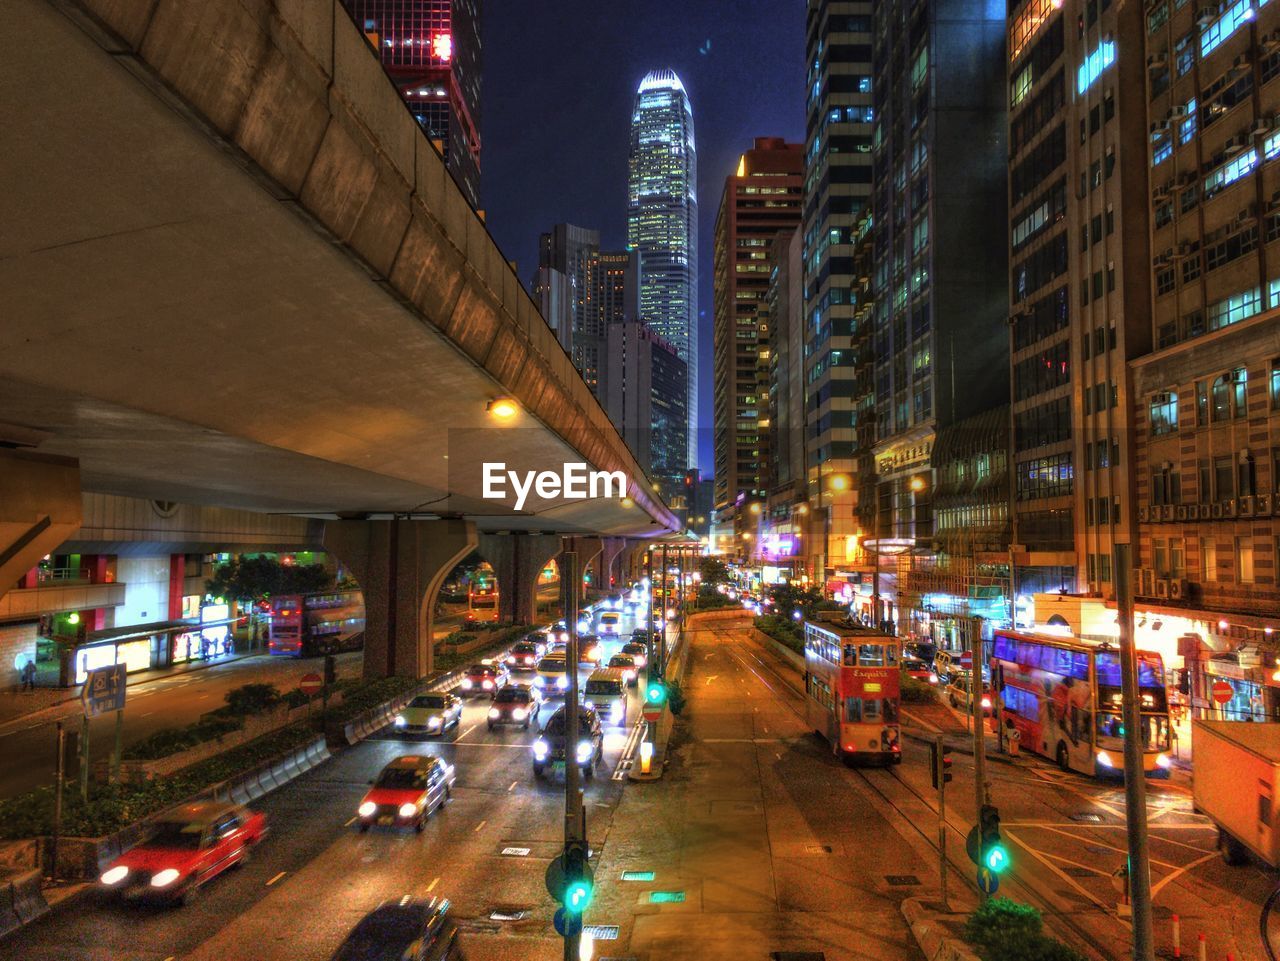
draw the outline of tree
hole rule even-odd
[[[781,616],[790,617],[793,611],[799,609],[805,619],[811,619],[815,617],[818,610],[823,609],[825,599],[820,591],[814,588],[806,589],[790,583],[771,584],[767,589],[767,596],[773,603],[774,608]]]
[[[721,558],[710,555],[699,558],[699,570],[703,586],[713,588],[719,585],[730,583],[730,578],[727,566]]]
[[[266,554],[233,558],[228,562],[217,567],[212,578],[206,582],[206,590],[214,596],[232,599],[242,603],[257,603],[275,595],[304,594],[327,590],[333,587],[334,581],[332,574],[321,565],[284,565],[276,558]]]

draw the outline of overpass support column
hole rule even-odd
[[[477,546],[477,536],[473,523],[451,520],[326,521],[322,544],[347,565],[363,588],[366,610],[364,677],[424,677],[434,670],[434,607],[441,586],[455,565]]]
[[[621,580],[620,573],[616,565],[617,560],[626,547],[626,538],[603,538],[603,546],[601,555],[598,561],[599,574],[598,581],[598,586],[603,589],[610,589]]]
[[[534,624],[537,614],[537,584],[540,573],[551,560],[555,559],[561,548],[561,539],[558,535],[517,533],[506,534],[479,534],[478,552],[493,566],[497,577],[499,593],[499,621],[521,624]]]
[[[629,540],[621,555],[619,563],[621,577],[627,582],[634,582],[640,580],[643,576],[643,543]]]
[[[53,551],[79,529],[82,523],[82,496],[78,463],[73,459],[22,451],[0,451],[0,597],[12,589],[46,555]]]
[[[578,572],[580,578],[594,561],[596,574],[596,586],[600,587],[601,579],[599,572],[599,556],[603,550],[604,543],[602,538],[574,536],[563,539],[562,550],[566,552],[573,551],[578,554]],[[584,582],[577,584],[579,601],[585,601],[587,594]],[[605,580],[607,585],[607,576]]]

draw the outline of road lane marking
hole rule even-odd
[[[1043,864],[1063,881],[1078,892],[1090,902],[1098,906],[1111,919],[1125,927],[1131,929],[1131,923],[1124,919],[1117,918],[1112,915],[1112,907],[1101,900],[1055,865],[1050,859],[1006,829],[1004,835]]]
[[[266,886],[271,886],[284,877],[288,872],[286,871],[281,871],[276,875],[268,881],[266,882]]]
[[[348,827],[352,824],[357,820],[357,816],[352,816],[348,821],[344,823],[343,827]]]
[[[147,712],[139,715],[140,718],[151,716],[156,712],[153,711],[151,712]]]
[[[509,792],[513,791],[519,782],[517,781],[513,781],[507,790]]]
[[[1151,889],[1151,896],[1153,897],[1166,885],[1175,878],[1184,873],[1189,873],[1192,869],[1209,860],[1218,856],[1219,852],[1214,851],[1208,853],[1184,866],[1178,867],[1155,884]]]
[[[457,736],[457,740],[464,738],[478,727],[479,723],[477,722]]]
[[[429,894],[437,886],[440,880],[438,875],[429,885],[425,891]]]
[[[478,823],[473,830],[473,833],[479,832],[487,823],[487,818]]]

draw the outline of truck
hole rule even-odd
[[[1280,727],[1274,724],[1198,719],[1192,722],[1192,755],[1194,760],[1193,797],[1195,810],[1208,816],[1218,828],[1218,847],[1223,860],[1230,865],[1245,864],[1252,857],[1273,868],[1280,868],[1280,819],[1276,803],[1280,796]]]

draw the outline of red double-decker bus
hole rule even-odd
[[[331,591],[313,594],[276,596],[270,600],[269,653],[273,655],[304,657],[359,649],[363,644],[365,613],[363,594],[359,591]]]
[[[872,761],[888,764],[901,762],[899,735],[899,707],[900,691],[899,640],[891,635],[843,621],[805,621],[806,702],[808,723],[831,744],[833,753],[847,761]]]

